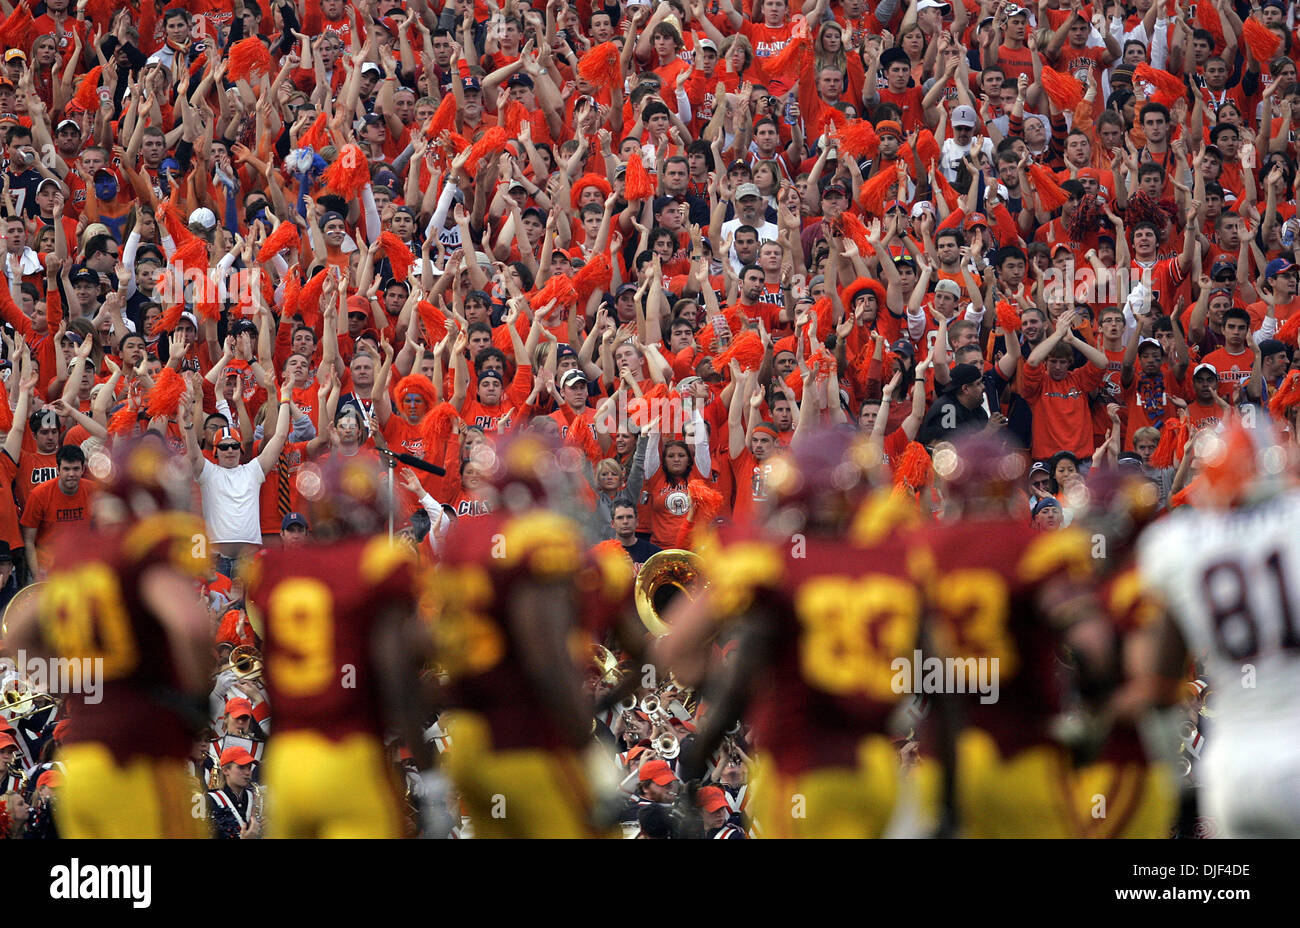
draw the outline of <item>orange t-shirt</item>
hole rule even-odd
[[[60,488],[58,479],[53,479],[39,485],[30,494],[21,519],[21,526],[36,529],[36,543],[39,554],[39,567],[47,568],[52,557],[50,546],[60,532],[75,523],[88,523],[90,519],[90,504],[93,493],[90,481],[82,479],[75,494],[68,496]]]
[[[735,482],[735,498],[733,512],[737,520],[751,517],[755,514],[759,504],[767,500],[767,481],[772,469],[770,461],[760,462],[747,447],[739,456],[731,458],[731,467]]]

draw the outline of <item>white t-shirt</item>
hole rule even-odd
[[[262,544],[262,537],[260,527],[260,486],[266,478],[259,461],[254,460],[234,468],[223,468],[206,459],[197,483],[202,490],[203,511],[211,542],[216,543],[241,543]]]

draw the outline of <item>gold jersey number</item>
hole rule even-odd
[[[899,698],[892,685],[892,660],[907,653],[915,644],[920,620],[920,594],[911,582],[887,575],[870,575],[859,579],[820,577],[801,586],[795,596],[796,611],[803,630],[800,645],[800,663],[805,680],[814,688],[836,695],[862,694],[886,702]]]
[[[300,698],[315,696],[324,691],[334,680],[334,643],[333,594],[325,584],[318,580],[309,578],[293,578],[278,584],[268,599],[268,633],[275,646],[268,659],[268,671],[277,686],[286,696]]]
[[[998,572],[987,569],[963,569],[944,574],[942,580],[932,585],[928,595],[942,617],[934,632],[936,643],[948,657],[996,659],[1002,679],[1011,679],[1017,673],[1019,657],[1007,625],[1010,613],[1010,595],[1005,579]]]
[[[110,567],[103,563],[87,563],[53,577],[44,593],[41,614],[42,632],[56,653],[64,658],[102,660],[103,679],[112,680],[126,676],[136,668],[139,658],[138,648],[123,601],[119,584]]]
[[[477,565],[454,566],[442,565],[433,579],[441,607],[434,622],[433,633],[439,663],[452,678],[480,675],[495,667],[505,654],[505,640],[497,626],[486,613],[493,600],[493,585],[487,571]]]

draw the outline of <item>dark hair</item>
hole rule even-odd
[[[1223,318],[1225,324],[1229,319],[1243,322],[1249,327],[1251,324],[1251,317],[1248,311],[1238,306],[1234,306],[1225,311]]]
[[[692,470],[695,465],[694,453],[690,446],[683,441],[674,438],[664,443],[660,459],[665,478],[671,483],[684,483],[688,481]],[[673,447],[679,447],[685,450],[688,456],[687,467],[682,475],[675,477],[667,472],[666,455],[668,450]]]
[[[513,262],[509,265],[516,270],[520,277],[521,289],[525,291],[533,289],[535,278],[533,273],[525,263],[521,262]]]
[[[1060,462],[1067,460],[1072,462],[1078,472],[1081,459],[1069,451],[1059,451],[1048,460],[1049,473],[1054,481],[1057,468]]]
[[[497,348],[489,346],[481,350],[475,358],[474,365],[476,375],[481,373],[487,360],[494,358],[498,359],[501,363],[503,372],[508,366],[508,360],[504,352]],[[481,324],[485,329],[486,325]]]
[[[59,447],[56,456],[56,461],[59,466],[65,463],[85,465],[86,461],[85,454],[79,445],[69,444],[64,444]]]
[[[1148,102],[1142,106],[1139,112],[1139,122],[1143,122],[1146,115],[1153,113],[1163,116],[1166,122],[1171,121],[1170,111],[1165,105],[1157,102]]]

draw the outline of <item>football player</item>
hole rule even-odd
[[[1166,703],[1185,678],[1187,654],[1204,655],[1206,677],[1216,682],[1215,727],[1198,767],[1205,799],[1204,811],[1227,837],[1300,837],[1300,752],[1289,735],[1300,716],[1300,546],[1296,539],[1300,498],[1286,466],[1286,453],[1263,425],[1252,429],[1235,422],[1218,431],[1203,430],[1192,447],[1202,473],[1190,486],[1192,502],[1151,527],[1138,542],[1138,566],[1143,584],[1165,611],[1155,667],[1167,684]]]
[[[249,564],[245,580],[248,599],[262,624],[264,678],[277,721],[265,755],[268,837],[325,838],[398,837],[403,833],[404,809],[396,773],[386,759],[384,734],[397,728],[426,778],[437,779],[421,729],[426,710],[418,672],[431,651],[415,608],[416,586],[408,550],[383,536],[386,506],[379,469],[366,457],[356,455],[304,466],[297,479],[313,529],[311,542],[303,547],[270,549]],[[440,792],[430,783],[426,796]]]
[[[205,723],[207,689],[211,673],[211,634],[196,586],[208,575],[210,565],[195,555],[203,550],[204,528],[198,519],[178,511],[188,499],[189,480],[183,460],[170,455],[159,439],[151,435],[113,454],[93,453],[88,471],[103,487],[95,502],[94,526],[72,528],[57,544],[51,573],[41,595],[10,619],[15,648],[49,657],[102,662],[102,689],[93,700],[85,694],[68,694],[70,721],[59,756],[66,766],[67,782],[56,814],[61,834],[75,838],[203,837],[204,820],[191,814],[193,789],[187,762],[194,738]]]
[[[1070,774],[1072,758],[1056,727],[1062,718],[1068,679],[1057,649],[1069,644],[1085,692],[1107,676],[1106,661],[1111,652],[1109,628],[1088,590],[1092,575],[1089,538],[1076,528],[1042,534],[1012,508],[1027,470],[1027,459],[995,438],[981,434],[935,446],[933,468],[943,483],[948,503],[947,521],[920,529],[912,537],[914,574],[925,586],[926,614],[921,661],[926,674],[934,660],[944,671],[942,683],[925,691],[935,706],[921,731],[923,760],[916,771],[929,812],[945,834],[956,825],[968,837],[1081,837]]]
[[[852,432],[838,430],[821,433],[774,460],[768,483],[775,508],[764,528],[745,524],[725,530],[709,560],[710,586],[703,596],[677,610],[661,656],[688,686],[698,679],[721,617],[739,641],[733,657],[707,682],[704,699],[713,705],[683,763],[684,777],[693,779],[746,705],[760,746],[751,810],[765,837],[880,837],[889,823],[899,789],[900,763],[888,732],[889,717],[906,694],[894,686],[894,660],[912,651],[920,630],[922,594],[909,574],[905,549],[891,532],[869,540],[855,539],[849,532],[857,506],[870,489],[867,472],[858,463]]]

